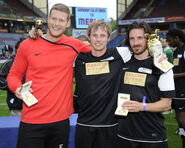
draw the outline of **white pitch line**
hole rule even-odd
[[[0,106],[6,106],[8,105],[4,103],[0,103]]]
[[[179,125],[176,123],[165,122],[166,125],[170,125],[177,126]]]
[[[7,96],[5,94],[1,94],[0,96]]]

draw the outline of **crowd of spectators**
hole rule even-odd
[[[15,54],[15,52],[13,48],[8,45],[5,45],[0,54],[0,60],[11,59]]]

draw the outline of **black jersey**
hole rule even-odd
[[[77,58],[75,62],[76,89],[75,93],[78,97],[77,99],[77,103],[79,107],[78,118],[77,123],[81,125],[87,126],[104,127],[113,126],[118,123],[116,122],[114,113],[116,108],[116,106],[118,89],[120,81],[121,73],[120,75],[121,69],[124,63],[120,55],[116,49],[107,49],[106,53],[100,57],[96,57],[91,54],[91,52],[85,53],[80,53]]]
[[[153,65],[153,58],[149,57],[148,59],[142,60],[138,60],[133,57],[130,61],[125,64],[122,70],[123,74],[121,81],[119,93],[130,94],[130,100],[141,102],[143,101],[143,97],[146,96],[146,103],[153,103],[158,101],[162,98],[170,98],[174,96],[174,87],[173,74],[172,70],[164,74],[158,69]],[[118,136],[131,141],[146,142],[162,142],[166,140],[166,135],[164,123],[164,118],[160,112],[153,112],[141,111],[136,113],[131,113],[133,112],[128,113],[127,117],[119,117],[118,122]]]
[[[185,71],[185,44],[182,49],[176,49],[173,54],[173,63],[174,67],[173,69],[174,73],[184,73]],[[176,97],[181,98],[185,98],[185,77],[177,77],[179,78],[174,78],[175,84]]]

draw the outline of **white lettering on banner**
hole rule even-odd
[[[79,18],[78,22],[79,20],[78,24],[81,25],[88,25],[95,20],[97,19],[82,18]]]
[[[95,20],[99,20],[100,19],[105,21],[106,23],[108,19],[107,18],[107,8],[91,8],[81,7],[77,7],[75,10],[76,15],[75,19],[76,23],[76,28],[85,29],[87,29],[89,24],[93,21]]]
[[[105,13],[105,9],[98,8],[100,9],[96,8],[78,8],[77,11],[80,12],[96,12]]]
[[[119,25],[131,24],[132,23],[136,21],[140,22],[143,21],[149,23],[161,22],[165,21],[165,17],[160,17],[156,18],[150,18],[136,19],[125,20],[121,20],[119,21]]]

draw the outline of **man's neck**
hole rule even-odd
[[[169,46],[167,46],[162,49],[165,51],[169,49]]]
[[[62,35],[57,37],[55,37],[51,36],[48,32],[42,36],[44,37],[44,38],[50,41],[55,42],[59,41],[60,40]]]
[[[179,42],[178,47],[180,50],[184,45],[184,43],[183,42]]]
[[[148,49],[146,50],[144,50],[146,51],[141,54],[134,54],[134,57],[138,60],[142,60],[146,59],[150,57],[150,53],[149,55]]]
[[[92,52],[91,50],[92,55],[96,57],[100,57],[104,55],[106,53],[107,49],[105,49],[100,51],[93,49],[92,48]]]

